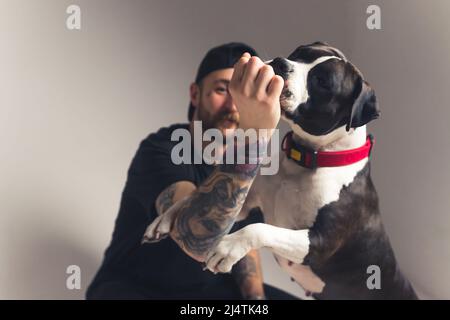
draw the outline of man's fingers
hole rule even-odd
[[[263,95],[261,94],[267,95],[268,91],[268,87],[272,79],[275,74],[272,67],[268,65],[264,65],[266,66],[261,67],[257,76],[255,83],[256,88],[258,88],[259,94]]]
[[[247,52],[246,51],[243,55],[244,58],[250,58],[251,56],[251,54]]]
[[[242,82],[245,88],[243,89],[249,94],[254,87],[255,85],[255,80],[258,74],[260,68],[263,64],[263,63],[258,57],[254,56],[249,59],[247,64],[243,75]]]
[[[283,78],[281,76],[275,75],[272,79],[268,87],[268,94],[270,97],[274,97],[278,99],[281,94],[282,90],[283,90],[284,82]]]
[[[251,56],[248,52],[245,52],[237,62],[235,63],[232,77],[230,81],[233,82],[238,83],[241,81],[245,71],[246,67],[246,65]]]

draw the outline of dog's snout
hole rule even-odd
[[[272,67],[275,73],[275,74],[280,76],[285,80],[287,80],[288,74],[293,71],[293,66],[287,59],[279,57],[277,57],[268,64],[272,66]]]

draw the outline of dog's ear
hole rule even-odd
[[[347,132],[352,128],[356,128],[364,125],[380,116],[380,111],[374,90],[370,86],[367,82],[362,79],[362,77],[358,77],[357,84],[356,92],[360,92],[359,93],[352,106],[352,107],[346,128]]]

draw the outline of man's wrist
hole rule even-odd
[[[227,146],[223,155],[222,171],[230,173],[234,173],[240,176],[250,178],[254,178],[267,153],[268,142],[264,137],[255,141],[248,142],[244,139],[234,139],[233,143]]]

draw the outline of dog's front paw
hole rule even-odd
[[[142,240],[142,244],[147,243],[152,243],[157,242],[167,237],[170,233],[174,218],[174,214],[170,210],[165,213],[157,217],[147,228],[145,232]]]
[[[207,269],[214,273],[220,272],[225,273],[230,272],[233,266],[239,261],[252,249],[252,234],[250,233],[245,228],[232,234],[225,235],[215,248],[212,249],[207,255],[205,261]]]

